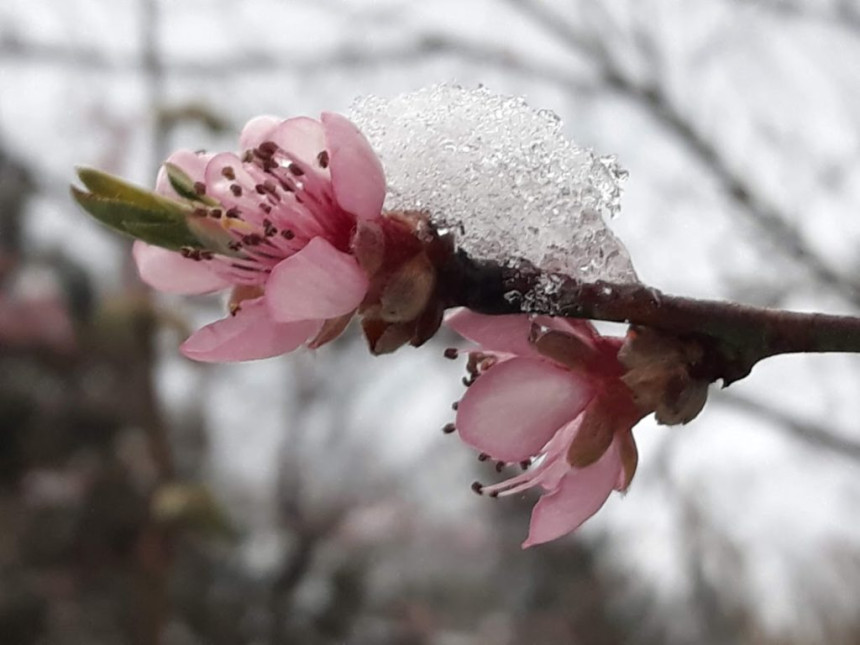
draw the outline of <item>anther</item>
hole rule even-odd
[[[194,192],[198,195],[205,195],[206,191],[206,185],[202,182],[194,182]]]
[[[288,166],[288,170],[295,176],[299,177],[305,174],[304,170],[294,163],[292,163]]]
[[[455,432],[456,428],[454,423],[448,423],[442,428],[442,432],[445,434],[451,434]]]
[[[285,238],[287,240],[292,240],[295,236],[295,234],[289,229],[285,229],[281,231],[281,236]]]
[[[271,213],[272,209],[271,205],[268,204],[264,202],[259,203],[259,207],[264,213],[269,214]]]
[[[328,167],[329,163],[329,155],[328,151],[324,150],[317,155],[317,161],[320,167],[324,169]]]
[[[242,243],[247,246],[256,246],[262,243],[264,239],[260,235],[256,233],[252,233],[242,237]]]
[[[222,176],[231,181],[235,180],[236,178],[235,170],[230,166],[226,166],[221,169]]]
[[[272,141],[266,141],[261,144],[257,149],[260,156],[265,158],[272,157],[279,149],[277,144]]]
[[[214,208],[209,211],[209,215],[213,218],[216,219],[220,219],[222,216],[222,210],[217,208]]]
[[[241,219],[241,212],[239,208],[235,207],[231,207],[225,212],[225,216],[230,219]]]
[[[454,401],[451,406],[452,410],[457,411],[459,407],[459,401]]]
[[[484,486],[479,482],[476,481],[471,484],[471,490],[479,495],[482,495]]]
[[[494,499],[498,497],[499,495],[499,491],[495,490],[488,493],[488,495],[489,497]]]
[[[505,462],[500,461],[495,464],[495,469],[497,473],[501,473],[505,466]]]
[[[457,359],[459,355],[459,350],[453,347],[449,347],[444,350],[443,355],[445,358],[452,359]]]
[[[241,186],[237,184],[231,184],[230,186],[230,190],[233,195],[237,197],[241,196],[243,191],[242,190]]]
[[[527,459],[522,461],[519,464],[520,468],[524,471],[528,469],[531,465],[531,460]]]
[[[489,459],[489,455],[486,453],[480,453],[478,456],[478,461],[483,462]]]
[[[210,212],[206,209],[201,207],[198,207],[193,209],[192,214],[194,216],[200,218],[206,217],[209,213]]]
[[[242,160],[245,163],[249,163],[253,161],[254,157],[253,151],[251,150],[247,150],[243,153]]]

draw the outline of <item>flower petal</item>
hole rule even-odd
[[[586,468],[573,470],[563,478],[559,486],[555,491],[543,495],[536,505],[532,513],[529,535],[522,546],[525,548],[556,539],[574,530],[598,511],[607,500],[618,478],[622,465],[617,445],[614,443],[597,462]]]
[[[539,359],[515,358],[495,365],[477,379],[459,403],[456,422],[461,438],[467,443],[497,459],[510,462],[517,462],[536,455],[562,426],[576,417],[591,399],[593,389],[585,378]]]
[[[271,139],[271,134],[282,121],[274,116],[264,115],[253,118],[244,125],[239,138],[239,150],[243,152],[257,147],[264,142]]]
[[[333,190],[338,203],[344,210],[353,214],[359,219],[370,219],[380,215],[385,197],[386,189],[384,173],[381,163],[365,137],[351,121],[339,114],[326,112],[321,117],[330,158],[330,166]]]
[[[277,323],[271,319],[262,297],[256,299],[243,301],[236,314],[210,324],[198,330],[181,345],[180,350],[187,357],[195,360],[207,362],[226,362],[252,360],[271,357],[292,351],[300,346],[319,331],[321,325],[321,321],[305,321],[290,323]]]
[[[524,314],[520,314],[493,316],[480,314],[465,308],[461,308],[445,318],[445,325],[467,339],[481,345],[482,350],[514,354],[522,356],[538,356],[537,352],[529,340],[532,324],[530,317]]]
[[[185,149],[174,152],[169,156],[165,163],[169,163],[178,167],[183,171],[195,182],[203,182],[207,163],[215,155],[195,152]],[[155,191],[162,195],[176,199],[181,197],[173,188],[168,178],[164,165],[162,165],[158,172]]]
[[[143,282],[158,290],[170,293],[187,294],[207,293],[228,287],[231,284],[210,270],[206,261],[196,261],[182,256],[181,254],[136,240],[133,245],[133,255],[140,276]]]
[[[266,301],[273,318],[280,322],[315,319],[328,319],[343,315],[357,308],[364,298],[368,287],[368,278],[353,256],[338,250],[323,238],[313,238],[302,250],[280,262],[272,271],[266,287]]]
[[[300,161],[315,169],[318,173],[326,174],[317,162],[318,155],[327,148],[326,136],[323,126],[319,121],[306,117],[297,117],[281,121],[268,135],[268,139],[274,142],[283,150]]]

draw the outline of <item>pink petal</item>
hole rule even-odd
[[[239,138],[239,148],[240,152],[258,147],[262,143],[271,139],[271,134],[282,120],[275,117],[266,115],[256,117],[247,122],[243,128]]]
[[[289,323],[277,323],[272,320],[262,298],[243,301],[240,308],[236,314],[210,324],[198,330],[181,345],[180,350],[187,357],[202,362],[228,362],[261,359],[279,355],[296,349],[317,333],[321,325],[320,321],[305,321]]]
[[[334,113],[324,112],[321,117],[330,158],[330,166],[333,189],[337,202],[344,210],[353,214],[359,219],[370,219],[380,215],[386,192],[384,173],[381,163],[364,136],[353,123],[341,115]]]
[[[269,139],[278,145],[283,150],[321,173],[326,174],[317,162],[318,155],[327,148],[324,127],[319,121],[306,117],[296,117],[281,122],[269,134]]]
[[[272,271],[266,286],[266,300],[272,316],[276,321],[285,322],[301,320],[334,318],[348,313],[356,309],[364,299],[368,286],[368,278],[352,255],[339,251],[323,238],[314,238],[302,250],[280,262]]]
[[[494,458],[509,462],[518,462],[536,455],[562,426],[576,417],[588,403],[592,395],[592,388],[583,377],[542,360],[527,358],[516,358],[494,365],[472,385],[459,403],[456,422],[461,438],[470,445]]]
[[[188,294],[207,293],[228,287],[231,284],[210,270],[206,261],[195,261],[174,252],[136,240],[133,245],[133,255],[141,280],[153,288],[169,293]]]
[[[614,443],[597,462],[583,469],[573,470],[563,478],[559,486],[555,491],[543,495],[533,510],[528,537],[522,546],[525,548],[553,540],[575,530],[601,508],[608,498],[616,482],[622,466],[617,447]]]
[[[241,211],[243,219],[256,223],[261,220],[264,216],[258,205],[261,200],[254,187],[265,179],[260,169],[258,175],[252,173],[253,168],[248,164],[243,164],[238,156],[232,153],[220,153],[211,157],[206,167],[204,174],[207,194],[219,202],[224,209],[237,208]],[[226,177],[224,172],[225,168],[232,169],[233,180]],[[233,185],[240,186],[239,195],[235,194],[232,189]]]
[[[576,319],[560,317],[542,316],[536,316],[535,322],[551,329],[575,335],[586,341],[593,341],[601,337],[590,321],[581,319]]]
[[[190,150],[179,150],[170,155],[165,163],[170,163],[178,167],[182,170],[195,182],[204,181],[204,175],[206,166],[208,162],[214,155],[210,154],[194,152]],[[163,164],[158,173],[156,183],[156,192],[162,195],[173,198],[178,198],[179,196],[173,188],[167,176]]]
[[[530,317],[525,314],[521,314],[494,316],[479,314],[465,308],[461,308],[445,318],[445,325],[452,329],[462,336],[480,345],[483,350],[514,354],[522,356],[538,356],[537,352],[528,340],[532,324]]]

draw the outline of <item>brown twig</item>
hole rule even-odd
[[[668,295],[641,283],[615,284],[601,281],[586,283],[562,275],[545,273],[529,265],[512,268],[485,261],[476,261],[461,252],[453,256],[440,273],[448,306],[465,306],[475,311],[490,314],[533,313],[627,323],[655,328],[685,339],[697,340],[704,350],[704,359],[694,367],[695,376],[712,381],[722,379],[725,385],[746,376],[758,360],[779,354],[809,352],[860,352],[860,321],[858,317],[795,312],[755,307],[724,301],[701,300]]]

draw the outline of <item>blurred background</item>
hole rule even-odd
[[[686,428],[639,425],[640,469],[633,487],[573,537],[521,552],[534,496],[494,501],[473,495],[470,482],[501,477],[442,429],[461,390],[462,365],[442,359],[445,335],[427,349],[372,359],[355,330],[323,350],[248,364],[208,366],[182,360],[176,349],[189,330],[222,315],[219,297],[174,298],[152,293],[137,281],[127,242],[101,228],[72,205],[67,192],[75,164],[91,165],[152,186],[158,163],[177,147],[234,150],[241,125],[255,114],[293,115],[345,110],[362,94],[392,95],[446,80],[526,96],[533,106],[557,111],[576,142],[617,157],[629,171],[621,217],[610,224],[628,247],[643,281],[672,293],[804,310],[860,314],[860,2],[856,0],[485,0],[4,0],[0,5],[0,641],[1,645],[394,644],[436,645],[577,644],[860,644],[860,357],[792,356],[771,359],[726,392],[714,390],[707,410]]]

